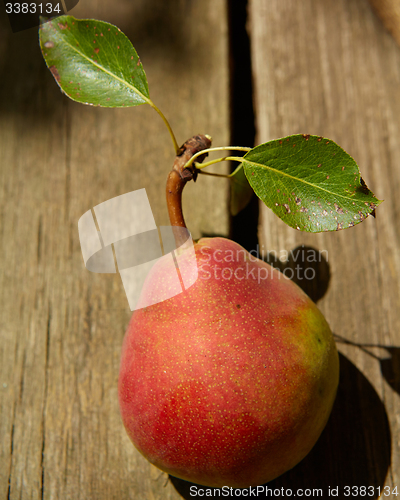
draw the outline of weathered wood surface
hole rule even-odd
[[[175,155],[168,133],[158,115],[147,105],[129,109],[101,109],[74,103],[61,94],[41,56],[36,28],[12,35],[4,10],[0,7],[0,204],[1,208],[0,341],[0,499],[104,500],[181,498],[165,474],[154,468],[136,452],[126,435],[119,415],[117,389],[120,350],[124,333],[131,315],[119,275],[90,274],[84,267],[78,236],[78,219],[92,206],[127,192],[146,187],[157,225],[168,224],[165,202],[165,181]],[[84,0],[70,13],[76,17],[102,19],[118,26],[131,40],[140,55],[147,73],[152,98],[169,119],[180,143],[196,133],[207,133],[215,138],[215,145],[229,143],[229,102],[227,17],[225,1],[220,0],[159,2],[150,0],[107,2]],[[227,182],[203,176],[184,193],[186,219],[194,237],[213,232],[228,235]]]
[[[145,187],[158,225],[168,223],[164,200],[164,180],[174,157],[169,137],[158,115],[144,106],[127,110],[109,110],[82,106],[61,95],[40,55],[36,30],[12,34],[2,11],[0,17],[0,173],[1,241],[0,308],[0,499],[169,499],[190,498],[182,483],[173,484],[136,452],[126,436],[119,416],[116,392],[121,342],[130,314],[119,276],[88,273],[83,266],[76,223],[86,210],[117,195]],[[377,216],[352,229],[333,234],[305,235],[288,228],[266,209],[262,211],[259,250],[280,256],[302,244],[320,251],[323,257],[316,267],[316,281],[299,280],[318,302],[336,334],[358,346],[340,343],[342,372],[339,393],[328,427],[310,455],[301,464],[268,486],[279,488],[323,488],[325,498],[330,488],[349,486],[400,486],[400,312],[400,244],[398,199],[400,195],[400,154],[397,147],[400,124],[400,49],[373,14],[367,0],[249,0],[255,111],[257,116],[258,142],[300,132],[329,136],[355,157],[370,188],[384,201]],[[70,13],[78,17],[100,18],[118,25],[130,38],[140,54],[148,76],[152,98],[170,120],[180,143],[197,132],[212,134],[215,146],[229,144],[229,88],[226,2],[219,0],[158,2],[151,0],[107,2],[84,0]],[[227,187],[205,177],[185,189],[186,218],[193,235],[228,232]]]
[[[376,219],[370,218],[352,229],[330,234],[309,235],[292,230],[265,208],[261,210],[260,249],[284,258],[286,253],[302,245],[321,251],[322,256],[315,282],[306,284],[329,322],[335,334],[357,345],[339,343],[342,365],[339,395],[331,419],[319,443],[303,463],[274,482],[274,486],[313,488],[322,487],[326,496],[329,487],[339,486],[339,498],[345,498],[343,486],[375,486],[375,492],[384,485],[400,489],[400,236],[399,228],[400,166],[399,134],[400,130],[400,48],[386,31],[366,0],[307,0],[300,2],[292,0],[250,0],[250,26],[258,143],[295,133],[308,133],[331,138],[355,158],[367,184],[378,197],[385,200],[378,210]],[[293,271],[297,263],[293,255],[291,265]],[[314,264],[304,262],[305,269]]]

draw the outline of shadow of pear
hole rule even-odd
[[[266,497],[266,488],[279,491],[282,498],[296,496],[296,490],[323,490],[318,496],[329,497],[346,498],[346,487],[359,486],[371,487],[367,490],[368,498],[379,499],[379,491],[382,491],[390,464],[391,454],[391,434],[387,415],[383,404],[374,388],[362,373],[344,355],[340,354],[340,381],[337,395],[333,409],[327,425],[313,449],[297,466],[274,480],[264,485],[264,492],[259,494],[260,499]],[[170,476],[171,483],[184,499],[193,498],[194,487],[191,494],[190,486],[204,489],[208,487],[196,485]],[[221,492],[213,492],[214,488],[209,488],[212,497],[225,496]],[[231,497],[237,497],[233,491]],[[282,495],[282,489],[287,492]]]

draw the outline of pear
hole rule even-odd
[[[173,476],[206,486],[242,488],[266,483],[292,468],[306,456],[315,444],[326,424],[334,402],[339,376],[338,355],[330,329],[322,314],[311,300],[299,287],[277,270],[253,256],[235,242],[222,238],[203,238],[194,245],[196,267],[184,252],[177,258],[181,276],[194,283],[181,293],[161,302],[148,306],[155,291],[168,290],[171,275],[176,273],[172,259],[160,259],[153,268],[144,286],[138,308],[133,314],[124,339],[119,376],[119,403],[123,422],[130,438],[138,450],[154,465]]]

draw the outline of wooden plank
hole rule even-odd
[[[372,217],[348,231],[310,235],[289,228],[264,206],[261,210],[260,251],[285,258],[285,253],[301,245],[318,250],[314,284],[300,279],[314,298],[322,297],[318,303],[335,333],[354,344],[338,343],[342,365],[339,393],[331,419],[321,439],[307,459],[294,469],[273,483],[277,487],[321,487],[328,497],[328,488],[339,486],[339,498],[344,498],[344,486],[373,486],[373,498],[378,498],[378,488],[400,486],[400,363],[400,242],[398,201],[400,196],[400,152],[398,146],[400,123],[400,50],[365,0],[307,0],[300,2],[289,0],[250,0],[250,29],[258,137],[257,143],[296,133],[308,133],[331,138],[355,158],[367,184],[377,196],[386,200],[378,209],[376,221]],[[292,271],[298,263],[294,253],[291,259]],[[306,261],[302,268],[314,266]]]
[[[1,247],[0,382],[1,408],[0,431],[0,497],[12,499],[172,499],[181,497],[164,474],[149,464],[130,444],[119,415],[117,393],[120,348],[130,313],[119,275],[91,274],[84,268],[77,230],[78,219],[92,206],[127,192],[146,187],[157,225],[168,224],[165,202],[165,181],[174,158],[172,144],[161,120],[148,106],[126,109],[99,109],[74,103],[62,95],[45,65],[38,46],[36,29],[12,34],[2,10],[0,20],[0,180]],[[180,143],[196,133],[207,133],[214,137],[216,145],[229,143],[227,15],[224,0],[160,2],[122,0],[116,3],[88,0],[79,4],[70,14],[80,18],[97,18],[116,24],[132,41],[145,66],[153,100],[169,119]],[[204,233],[228,234],[227,184],[202,176],[195,187],[188,185],[184,197],[186,219],[195,239]]]

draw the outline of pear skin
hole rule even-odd
[[[138,450],[153,464],[169,474],[198,484],[217,487],[228,486],[241,488],[263,484],[291,469],[307,455],[318,439],[328,420],[335,398],[339,376],[338,353],[328,324],[314,303],[299,287],[277,270],[251,255],[238,244],[224,238],[204,238],[194,245],[198,268],[183,254],[177,258],[182,277],[197,273],[194,284],[181,293],[165,301],[135,310],[125,336],[122,352],[119,382],[119,397],[121,414],[127,433]],[[155,289],[168,289],[169,276],[176,271],[171,259],[160,259],[149,275],[142,291],[142,303],[147,304]]]

